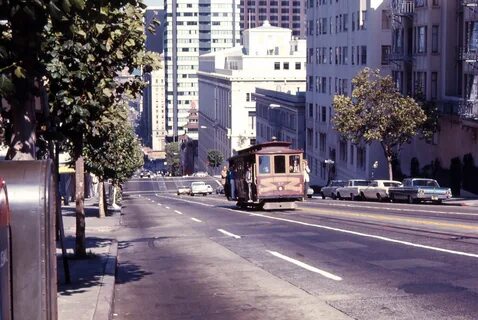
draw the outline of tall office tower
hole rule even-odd
[[[148,82],[148,86],[144,89],[143,96],[143,112],[142,116],[143,126],[143,141],[144,145],[150,148],[154,151],[165,151],[166,133],[166,119],[165,96],[164,73],[163,68],[144,75],[144,80]]]
[[[465,155],[470,154],[476,159],[478,158],[477,138],[478,134],[478,79],[477,75],[478,59],[478,0],[449,1],[443,0],[416,1],[406,0],[393,0],[391,8],[392,20],[392,53],[390,57],[393,77],[399,90],[404,94],[423,99],[430,105],[437,107],[439,111],[439,129],[431,140],[415,139],[409,144],[405,145],[401,153],[402,171],[407,175],[411,174],[411,164],[414,163],[421,171],[423,167],[441,168],[450,169],[452,161],[464,161]]]
[[[164,69],[160,69],[147,74],[143,74],[143,78],[147,85],[143,93],[140,128],[139,133],[143,141],[144,146],[151,148],[154,151],[164,151],[166,138],[166,117],[165,96]],[[146,36],[146,50],[156,52],[161,54],[163,51],[163,40],[164,24],[162,20],[164,17],[164,9],[161,5],[156,7],[147,7],[144,14],[144,22],[146,26],[145,32]],[[148,27],[154,27],[153,18],[161,24],[155,27],[155,31],[151,32]]]
[[[331,178],[335,177],[344,179],[355,178],[365,178],[371,176],[372,164],[378,160],[380,164],[377,174],[386,173],[386,167],[383,152],[379,144],[354,144],[342,138],[333,128],[332,120],[334,112],[332,102],[335,94],[351,95],[353,89],[351,81],[356,74],[365,67],[379,68],[385,76],[390,73],[390,65],[387,58],[391,47],[391,22],[389,0],[369,0],[339,1],[320,0],[308,2],[307,18],[308,22],[307,35],[307,81],[306,104],[306,148],[311,170],[311,183],[323,185]]]
[[[291,29],[294,37],[306,38],[306,14],[307,0],[252,0],[241,0],[240,3],[240,22],[241,32],[247,29],[258,27],[262,25],[265,21],[269,21],[271,25],[284,28]]]
[[[191,109],[194,104],[201,108],[198,104],[198,82],[196,73],[198,69],[198,60],[200,55],[233,47],[239,43],[239,3],[235,0],[165,0],[165,10],[166,14],[165,21],[164,44],[165,74],[167,118],[167,128],[168,136],[173,140],[177,140],[178,135],[188,134],[187,126]]]

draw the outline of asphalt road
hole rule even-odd
[[[314,199],[299,204],[299,210],[270,212],[239,210],[220,195],[202,197],[176,196],[175,187],[192,182],[181,178],[159,178],[152,180],[133,180],[126,185],[121,234],[115,304],[115,319],[435,319],[478,319],[478,209],[474,208],[432,205],[419,205],[341,201]],[[207,182],[215,188],[217,183],[208,177]]]

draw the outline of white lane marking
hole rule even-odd
[[[240,210],[228,209],[229,210],[235,212],[243,213],[248,215],[286,222],[328,230],[340,232],[359,236],[369,238],[376,239],[389,242],[396,243],[408,246],[420,248],[434,251],[475,258],[478,258],[478,254],[452,250],[436,247],[425,245],[418,244],[386,237],[368,234],[337,228],[335,228],[323,225],[314,224],[288,219],[276,217],[269,216],[261,214],[257,214]]]
[[[216,229],[220,232],[228,236],[232,237],[236,239],[241,239],[241,236],[237,235],[234,234],[227,231],[223,229]]]
[[[162,204],[161,203],[157,203],[158,206],[162,206]]]
[[[174,211],[174,212],[180,215],[184,214],[183,213],[177,210]]]
[[[473,216],[478,216],[478,213],[471,213],[453,212],[437,211],[421,209],[404,208],[392,207],[382,207],[370,206],[355,204],[342,204],[324,203],[320,203],[327,206],[336,207],[345,207],[367,209],[384,210],[388,211],[409,212],[434,213],[450,215]]]
[[[186,202],[200,205],[210,207],[214,207],[214,205],[207,204],[199,202],[187,200],[179,198],[179,197],[177,198],[162,196],[162,198],[170,199],[175,200],[182,201]]]
[[[167,206],[164,208],[169,209],[171,208]]]
[[[342,278],[326,271],[317,268],[309,265],[300,261],[281,254],[275,251],[266,250],[266,251],[275,256],[279,258],[294,264],[305,269],[315,273],[317,273],[327,278],[337,281],[341,281],[343,279]]]
[[[192,218],[190,219],[196,222],[201,223],[202,221],[198,219],[194,218]]]

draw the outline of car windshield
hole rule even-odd
[[[369,185],[369,181],[365,180],[357,180],[354,182],[354,186],[367,186]]]
[[[413,184],[414,186],[427,187],[439,187],[438,183],[434,180],[422,179],[418,180],[413,180]]]
[[[332,181],[331,184],[331,186],[345,186],[345,181]]]
[[[193,186],[198,186],[205,185],[205,183],[203,182],[194,182],[190,185]]]
[[[383,183],[385,187],[399,187],[401,184],[402,183],[394,182],[385,182]]]

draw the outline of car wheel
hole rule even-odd
[[[337,197],[334,192],[333,194],[332,192],[331,197],[334,201],[335,199],[336,201]]]
[[[311,195],[306,196],[310,199],[311,197],[312,199],[312,195]]]
[[[410,196],[409,195],[407,199],[409,204],[411,204],[415,203],[414,199]]]
[[[191,196],[194,196],[194,193],[191,193]]]
[[[351,201],[356,200],[356,198],[353,194],[352,192],[350,195],[350,199]]]
[[[323,192],[321,192],[321,196],[323,200],[324,199],[326,198]]]
[[[435,200],[434,203],[438,205],[442,204],[442,200]]]
[[[383,200],[381,195],[379,194],[381,193],[377,193],[377,200],[380,202],[384,201]]]
[[[365,201],[366,199],[366,198],[363,192],[360,193],[360,197],[361,199],[359,200]]]
[[[341,194],[339,193],[337,193],[337,198],[338,200],[342,200]]]

